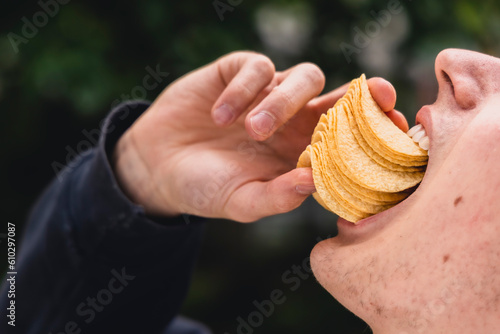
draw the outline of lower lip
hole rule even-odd
[[[394,218],[400,216],[402,212],[406,211],[413,200],[414,195],[419,189],[418,187],[410,196],[398,204],[384,211],[361,220],[355,224],[339,217],[337,222],[338,232],[338,238],[343,242],[348,243],[359,242],[371,237],[375,234],[385,229]]]
[[[371,235],[374,231],[380,228],[379,223],[381,218],[387,210],[383,212],[369,217],[361,220],[356,224],[348,221],[343,218],[339,217],[337,222],[338,232],[338,238],[342,240],[347,242],[351,242],[355,240],[359,240],[368,235]]]

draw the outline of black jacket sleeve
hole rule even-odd
[[[16,319],[14,328],[7,324],[6,310],[10,302],[7,296],[7,285],[4,280],[0,298],[0,333],[73,333],[160,333],[177,313],[185,296],[200,243],[203,225],[196,217],[180,217],[160,220],[148,218],[141,207],[130,202],[121,191],[113,175],[109,157],[118,138],[149,105],[141,102],[130,102],[114,108],[104,124],[98,146],[80,156],[58,176],[43,194],[34,208],[28,223],[17,255],[15,293]]]

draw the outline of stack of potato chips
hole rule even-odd
[[[423,150],[406,134],[397,127],[380,108],[371,96],[364,73],[361,77],[352,81],[346,94],[327,113],[322,115],[314,131],[311,142],[299,158],[297,167],[312,167],[315,186],[317,191],[313,196],[325,208],[354,223],[362,219],[390,208],[406,198],[423,178],[428,157],[427,151]]]

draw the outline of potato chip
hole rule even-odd
[[[400,160],[396,159],[397,163],[392,162],[386,159],[373,150],[362,136],[358,126],[354,119],[353,113],[347,113],[349,119],[349,123],[352,131],[358,143],[362,148],[365,152],[368,155],[379,164],[384,167],[391,170],[395,171],[410,172],[415,172],[424,171],[425,169],[426,162],[422,162],[423,165],[415,164],[416,163],[404,160]]]
[[[351,101],[353,114],[363,136],[371,147],[375,151],[388,160],[397,159],[423,162],[427,161],[427,151],[422,149],[405,133],[396,126],[391,121],[380,108],[371,96],[364,73],[359,80],[354,80],[354,93],[357,99]]]
[[[325,177],[323,168],[313,168],[313,178],[315,182],[317,192],[322,200],[322,205],[329,210],[338,214],[350,221],[354,220],[357,221],[365,217],[363,212],[349,208],[335,197],[335,193],[326,181],[329,179]],[[317,145],[312,147],[311,161],[313,166],[321,166],[321,161],[319,160],[322,154],[319,151]]]
[[[336,149],[329,154],[336,154],[340,160],[344,163],[345,167],[343,171],[351,179],[362,187],[378,191],[389,192],[398,192],[412,187],[420,182],[423,176],[423,172],[403,172],[390,170],[382,166],[365,153],[356,140],[350,128],[346,113],[346,104],[341,104],[336,109],[335,117],[336,121],[336,126],[335,131],[329,131],[330,140],[336,142]]]
[[[360,78],[353,80],[346,94],[325,114],[321,116],[312,136],[311,143],[300,156],[297,167],[312,167],[313,177],[317,192],[312,195],[323,207],[354,223],[362,219],[390,208],[404,199],[414,190],[423,177],[427,160],[427,152],[423,150],[408,136],[393,124],[372,98],[364,74]]]

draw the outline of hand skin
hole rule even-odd
[[[295,168],[298,157],[310,142],[313,130],[321,114],[326,112],[346,91],[347,85],[320,96],[325,84],[324,74],[317,66],[309,63],[299,64],[282,72],[276,71],[273,62],[263,55],[251,52],[236,52],[227,55],[179,79],[167,87],[148,109],[118,141],[113,157],[117,178],[122,188],[132,201],[143,206],[148,214],[166,216],[184,214],[231,219],[240,222],[251,222],[266,216],[287,212],[297,207],[315,190],[310,168]],[[367,80],[375,100],[396,124],[404,130],[409,128],[403,115],[394,109],[396,94],[391,84],[380,78]]]

